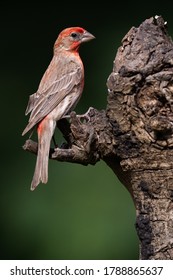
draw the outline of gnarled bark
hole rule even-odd
[[[74,113],[71,114],[70,126],[65,120],[59,121],[58,126],[63,133],[67,143],[64,147],[50,150],[50,158],[62,161],[76,162],[84,165],[93,164],[100,160],[104,160],[110,167],[130,192],[136,208],[136,227],[140,242],[140,259],[173,259],[173,136],[173,43],[167,32],[166,25],[162,17],[153,17],[144,21],[138,28],[132,27],[122,41],[122,45],[118,49],[114,62],[113,70],[108,79],[107,84],[108,89],[107,108],[101,112],[92,108],[87,114],[87,121],[81,122],[80,118]],[[37,144],[28,139],[23,148],[35,153],[37,152]]]

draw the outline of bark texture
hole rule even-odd
[[[136,227],[140,243],[140,259],[173,259],[173,42],[167,32],[167,26],[161,16],[147,19],[137,28],[132,27],[122,41],[122,45],[118,49],[114,62],[113,70],[108,78],[107,85],[108,89],[107,108],[101,112],[91,107],[83,121],[73,112],[71,116],[70,124],[65,120],[59,121],[57,125],[62,132],[67,142],[61,147],[50,151],[50,158],[62,161],[74,162],[86,165],[93,164],[100,160],[104,160],[110,167],[129,191],[133,199],[136,209]],[[23,148],[36,154],[38,145],[31,140],[27,140]]]

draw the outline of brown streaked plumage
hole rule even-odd
[[[48,177],[48,162],[50,145],[57,121],[74,109],[82,94],[84,83],[84,71],[83,64],[80,58],[78,51],[80,44],[94,38],[93,35],[82,28],[78,27],[71,27],[63,30],[59,35],[54,45],[54,54],[52,60],[42,78],[37,91],[29,97],[29,101],[26,110],[26,115],[30,112],[30,116],[28,124],[21,135],[23,135],[37,125],[38,141],[38,152],[35,170],[31,186],[31,190],[34,190],[40,182],[47,183]]]

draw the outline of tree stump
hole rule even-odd
[[[132,27],[122,41],[122,45],[118,49],[114,62],[113,70],[108,79],[107,84],[108,89],[107,108],[101,111],[91,108],[87,113],[87,121],[83,121],[72,111],[70,123],[63,119],[56,124],[62,132],[67,142],[62,148],[51,149],[50,158],[55,160],[73,162],[83,164],[95,164],[100,160],[104,160],[129,191],[136,207],[136,229],[139,237],[140,247],[140,259],[173,259],[173,42],[167,32],[167,25],[161,16],[155,16],[144,21],[138,28]],[[24,146],[24,150],[37,153],[37,144],[31,140],[27,140]]]

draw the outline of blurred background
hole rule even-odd
[[[119,3],[117,8],[110,5],[107,9],[104,5],[95,8],[86,2],[82,2],[80,6],[75,3],[48,3],[32,4],[28,1],[23,4],[0,4],[1,38],[1,71],[0,80],[1,108],[1,168],[0,206],[1,228],[0,235],[1,259],[108,259],[138,259],[138,240],[135,228],[135,209],[131,198],[128,192],[105,163],[101,161],[94,166],[86,167],[74,164],[49,161],[49,180],[47,185],[39,185],[34,192],[29,191],[34,170],[36,157],[21,148],[28,136],[21,137],[21,134],[29,118],[24,115],[29,95],[36,91],[41,78],[51,60],[53,45],[60,31],[66,27],[75,26],[83,27],[96,36],[96,39],[82,46],[80,52],[85,68],[85,87],[83,95],[75,111],[80,114],[86,112],[90,106],[100,109],[106,108],[107,90],[106,85],[107,79],[112,70],[114,57],[122,39],[132,26],[137,26],[146,19],[157,14],[163,16],[168,23],[169,34],[173,36],[173,22],[170,4],[166,5],[166,1],[162,2],[137,2]]]

